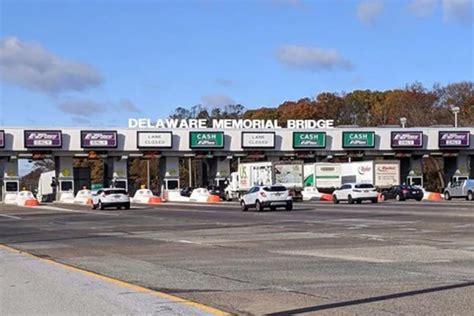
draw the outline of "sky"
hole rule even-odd
[[[327,0],[315,1],[293,0],[204,0],[66,1],[52,1],[0,0],[0,125],[55,127],[67,126],[126,127],[129,118],[167,118],[177,106],[189,107],[200,103],[210,108],[238,102],[248,108],[275,107],[285,101],[308,97],[312,98],[322,92],[347,92],[357,89],[381,90],[399,88],[417,81],[430,88],[436,83],[444,84],[473,79],[473,2],[469,0]]]

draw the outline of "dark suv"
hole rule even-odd
[[[391,199],[395,199],[398,201],[403,201],[409,199],[414,199],[420,202],[423,198],[423,192],[420,188],[408,185],[396,185],[398,186],[393,186],[388,190],[383,193],[384,199],[386,200]]]

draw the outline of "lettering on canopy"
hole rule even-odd
[[[204,129],[208,128],[217,129],[279,129],[283,128],[278,120],[268,120],[232,119],[214,119],[209,122],[205,119],[191,119],[187,120],[179,119],[160,119],[152,120],[148,118],[129,118],[128,123],[128,128],[151,129]],[[287,128],[294,129],[329,129],[334,127],[334,120],[327,120],[321,119],[319,120],[287,120],[286,123]]]

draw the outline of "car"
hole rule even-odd
[[[108,207],[115,207],[118,209],[123,208],[130,209],[130,199],[129,195],[125,189],[115,188],[107,188],[103,189],[99,189],[96,193],[92,195],[92,209],[98,209],[103,210]]]
[[[293,208],[293,198],[289,194],[288,190],[284,186],[278,185],[271,185],[269,186],[255,186],[249,189],[249,191],[241,197],[240,202],[242,211],[246,211],[250,208],[254,208],[259,212],[264,211],[265,208],[270,208],[270,210],[276,210],[276,208],[281,207],[285,208],[287,211],[291,211]]]
[[[180,190],[180,195],[184,197],[190,197],[192,193],[192,191],[196,188],[192,187],[185,187]]]
[[[454,183],[449,183],[447,187],[444,190],[444,196],[446,200],[450,200],[452,198],[465,198],[466,200],[473,201],[474,199],[474,179],[466,179],[468,180],[463,180],[452,182]]]
[[[373,203],[378,203],[378,193],[373,185],[368,183],[345,183],[338,189],[333,192],[333,201],[336,205],[341,201],[348,201],[349,204],[360,203],[364,200],[369,200]]]
[[[418,187],[407,185],[395,185],[383,193],[384,200],[392,199],[396,199],[398,201],[403,201],[409,199],[414,199],[418,201],[422,200],[424,195],[423,190]]]

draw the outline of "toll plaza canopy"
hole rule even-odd
[[[223,129],[219,130],[211,128],[191,129],[146,129],[116,128],[99,129],[85,128],[63,128],[57,129],[12,127],[0,129],[0,156],[18,155],[44,151],[59,156],[68,156],[91,151],[106,152],[110,155],[124,155],[138,153],[145,151],[155,151],[164,156],[183,156],[194,151],[210,151],[241,155],[247,152],[262,151],[271,156],[275,156],[302,151],[310,151],[317,155],[325,155],[356,151],[361,151],[367,154],[407,152],[425,154],[433,154],[447,152],[457,152],[472,155],[474,151],[474,127],[459,128],[443,127],[387,128],[338,127],[327,129],[257,129]]]

